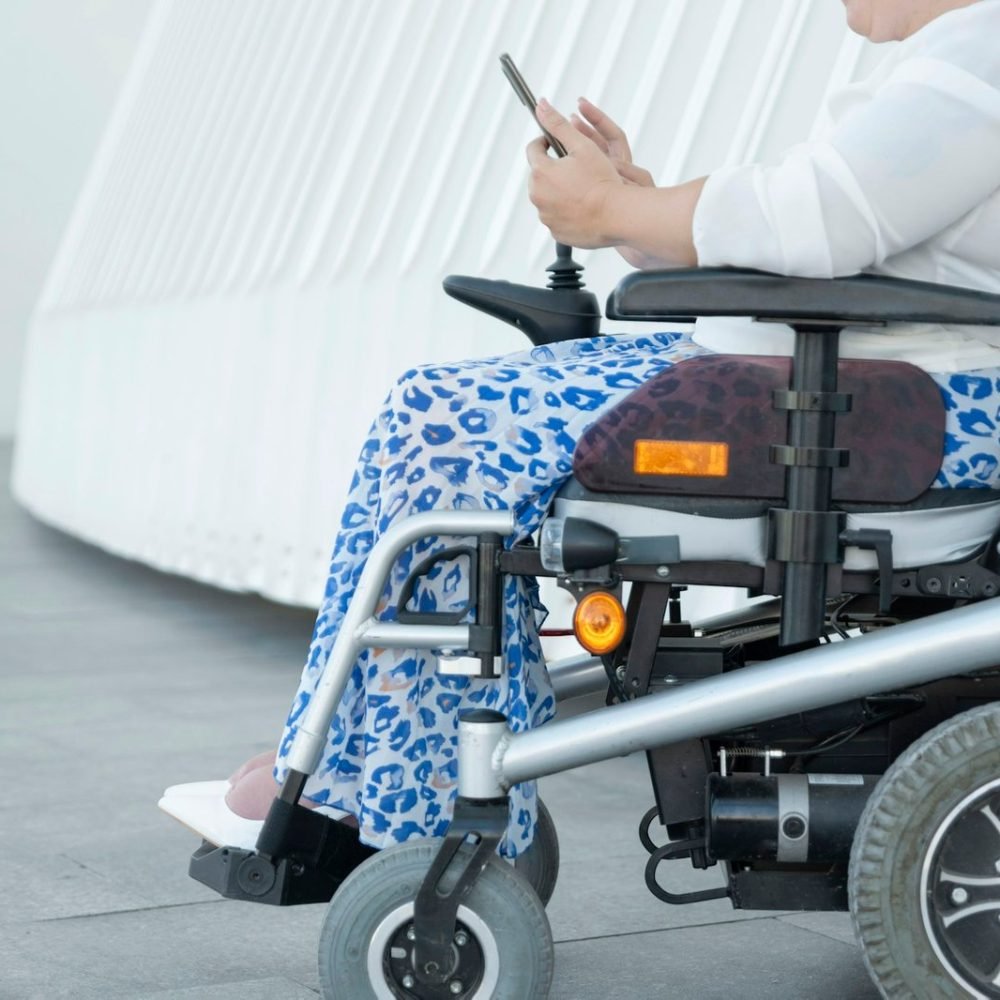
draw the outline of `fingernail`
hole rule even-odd
[[[551,110],[551,106],[545,97],[539,98],[538,105],[539,107],[545,110]]]

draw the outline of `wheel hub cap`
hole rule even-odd
[[[474,997],[483,977],[484,955],[478,941],[462,923],[458,921],[451,951],[451,966],[442,984],[419,983],[414,963],[414,930],[412,922],[400,928],[387,945],[383,961],[387,981],[402,988],[401,997],[418,997],[422,1000],[453,1000]]]

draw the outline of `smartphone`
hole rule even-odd
[[[538,121],[535,111],[537,102],[531,91],[509,54],[503,53],[500,57],[501,66],[504,73],[520,100],[529,110],[551,147],[559,157],[567,156],[567,151],[561,142],[547,131]]]

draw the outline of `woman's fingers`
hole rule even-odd
[[[544,97],[539,100],[535,110],[537,119],[544,129],[562,143],[569,154],[580,149],[583,142],[589,144],[589,140],[582,136],[564,116],[556,110]]]
[[[630,146],[624,130],[612,119],[597,106],[582,96],[577,102],[582,115],[606,142],[608,154],[614,158],[630,163],[632,158]]]
[[[592,141],[607,155],[609,154],[608,145],[605,139],[601,136],[592,127],[575,113],[570,118],[573,125],[580,133],[588,138]]]
[[[627,138],[624,131],[614,120],[595,104],[584,97],[580,97],[577,102],[582,114],[607,141],[617,141],[627,143]]]
[[[531,141],[526,148],[526,154],[529,164],[534,168],[539,166],[549,159],[548,154],[549,144],[547,139],[543,135]]]
[[[638,186],[651,187],[655,187],[655,183],[653,178],[649,171],[634,164],[618,160],[613,160],[620,176],[628,182]]]
[[[547,133],[561,142],[569,155],[585,150],[593,152],[593,144],[589,137],[577,130],[572,123],[548,103],[547,99],[543,98],[538,101],[535,111],[537,121]],[[546,137],[542,136],[530,142],[526,149],[528,161],[534,169],[548,159],[548,151],[550,145]]]

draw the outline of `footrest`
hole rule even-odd
[[[285,906],[329,901],[338,887],[351,872],[373,853],[374,849],[361,844],[356,830],[299,806],[288,806],[293,812],[290,848],[280,856],[268,856],[253,850],[231,847],[221,847],[205,842],[191,857],[188,875],[227,898]]]
[[[286,858],[275,862],[266,859],[252,851],[231,847],[219,847],[206,842],[191,856],[189,875],[226,898],[278,905],[291,905],[329,901],[341,882],[321,872],[307,871],[302,864]]]

